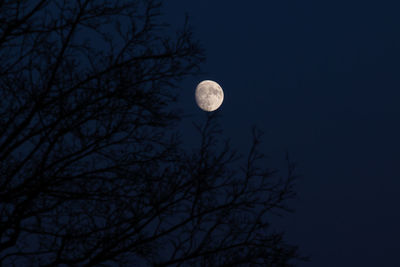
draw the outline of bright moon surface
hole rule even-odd
[[[195,97],[197,105],[203,110],[209,112],[214,111],[220,107],[222,103],[224,98],[224,94],[222,89],[220,85],[217,83],[213,81],[209,80],[204,80],[197,85],[195,93]]]

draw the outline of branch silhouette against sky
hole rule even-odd
[[[208,114],[204,122],[197,126],[197,148],[189,149],[182,144],[178,125],[182,114],[172,107],[178,95],[177,84],[182,79],[199,73],[206,54],[194,37],[187,20],[176,33],[161,20],[161,1],[77,0],[71,1],[44,0],[40,1],[0,1],[0,266],[97,266],[101,265],[156,266],[285,266],[300,258],[296,247],[285,243],[282,233],[271,228],[269,219],[276,213],[288,212],[287,200],[293,197],[294,165],[288,160],[288,173],[285,177],[266,167],[264,155],[258,150],[262,132],[253,128],[253,142],[246,156],[241,157],[223,137],[218,126],[218,112]]]

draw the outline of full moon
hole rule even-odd
[[[224,98],[224,94],[222,89],[220,85],[217,83],[213,81],[209,80],[204,80],[197,85],[195,93],[195,99],[197,104],[202,110],[207,111],[209,112],[214,111],[220,107],[222,103]]]

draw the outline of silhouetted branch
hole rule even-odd
[[[264,167],[264,157],[259,151],[261,132],[253,129],[253,142],[247,158],[239,157],[228,141],[221,141],[216,112],[209,114],[204,124],[195,126],[201,136],[198,148],[192,151],[185,150],[176,134],[176,125],[182,115],[170,108],[178,93],[174,89],[178,81],[188,75],[196,74],[203,59],[203,51],[192,35],[188,21],[174,37],[160,18],[161,0],[129,0],[48,0],[44,1],[0,1],[0,253],[0,265],[24,265],[47,266],[64,265],[95,266],[109,264],[176,266],[230,266],[241,263],[251,265],[285,265],[297,257],[296,248],[285,244],[281,234],[273,233],[268,222],[271,213],[288,210],[285,201],[293,196],[293,166],[289,165],[288,177],[280,179],[275,172]]]

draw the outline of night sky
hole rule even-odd
[[[285,230],[287,241],[299,245],[301,253],[311,256],[311,262],[299,266],[399,266],[398,254],[400,235],[400,215],[398,206],[400,202],[400,105],[400,5],[398,1],[325,1],[317,0],[289,1],[285,0],[275,1],[188,1],[172,0],[165,3],[164,16],[175,27],[183,24],[185,11],[189,16],[195,34],[206,50],[207,61],[203,66],[204,75],[183,81],[179,105],[189,116],[181,128],[184,133],[191,122],[204,120],[204,112],[197,107],[194,100],[194,88],[202,79],[216,80],[224,88],[225,100],[220,109],[220,122],[226,137],[231,138],[234,146],[244,153],[250,141],[250,129],[253,124],[258,126],[265,132],[263,147],[272,167],[284,168],[284,155],[287,150],[298,165],[298,173],[302,176],[297,182],[298,197],[290,203],[296,212],[276,220],[276,226]],[[186,139],[191,142],[189,134]]]

